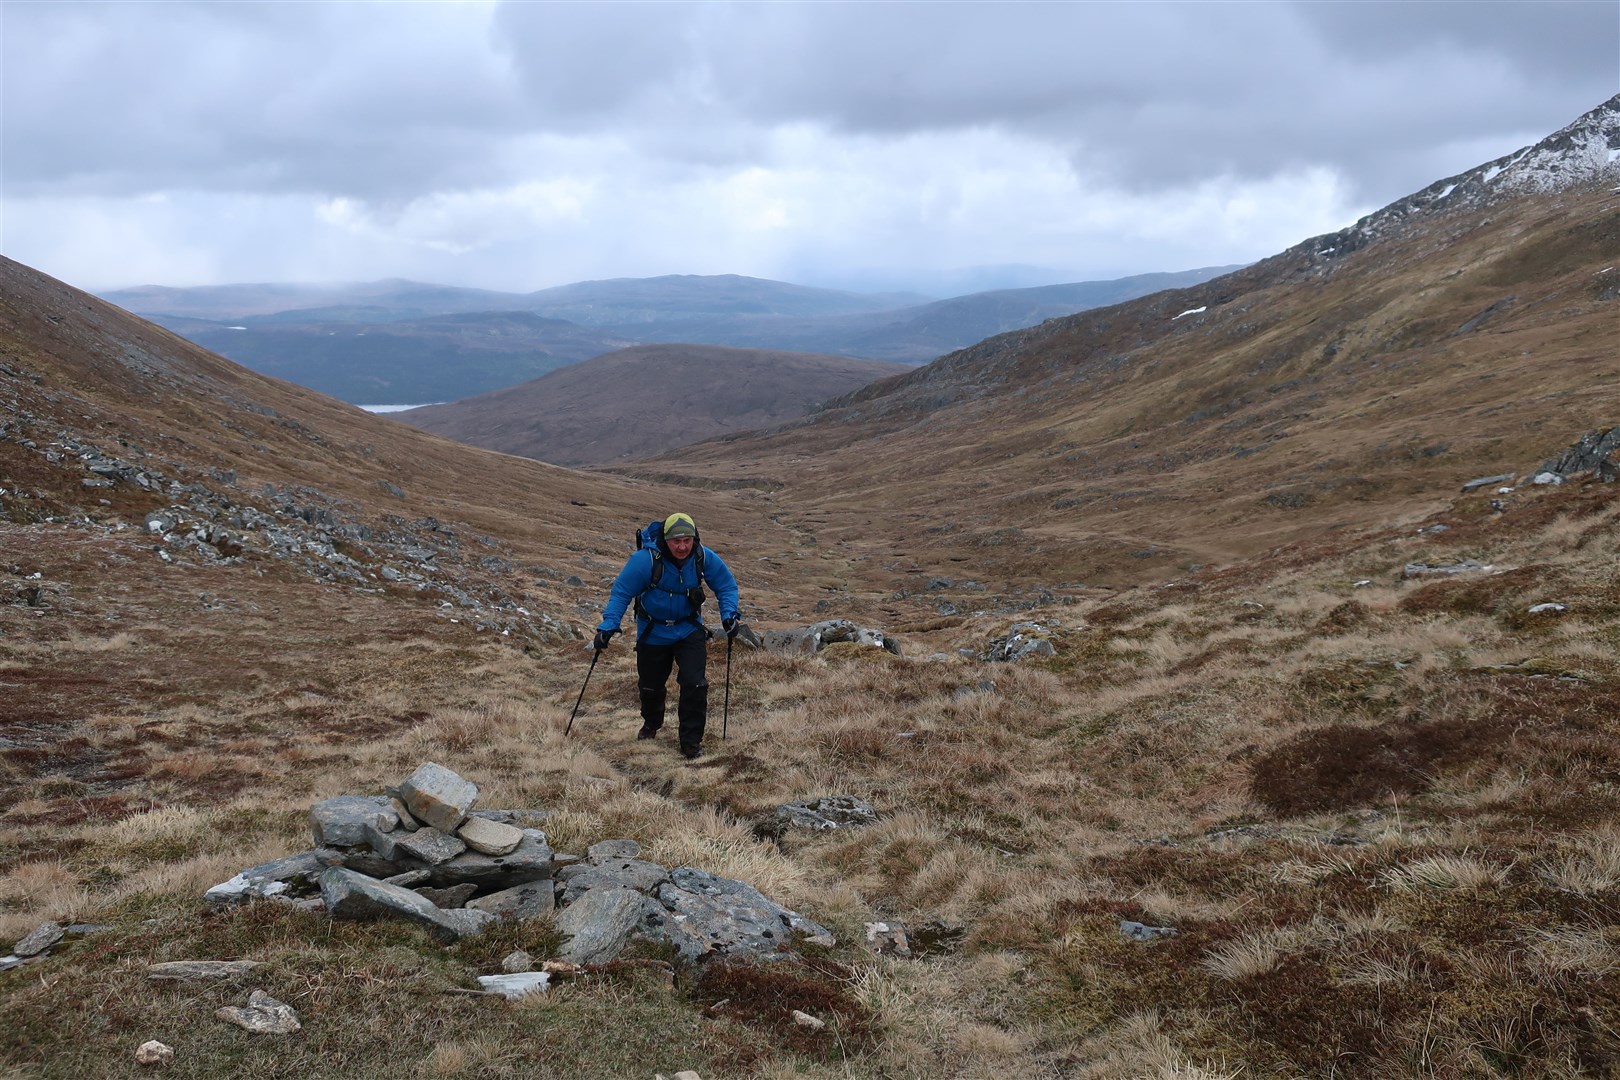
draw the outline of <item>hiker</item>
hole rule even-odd
[[[615,580],[592,646],[599,653],[617,632],[626,609],[634,605],[637,623],[636,655],[642,722],[637,739],[653,739],[663,724],[668,675],[675,666],[680,693],[677,712],[680,753],[688,759],[699,758],[706,723],[708,688],[705,670],[709,632],[702,623],[701,606],[706,598],[702,585],[707,582],[717,595],[723,630],[728,638],[735,637],[740,626],[738,590],[734,576],[719,555],[702,545],[692,516],[675,512],[663,520],[652,522],[638,534],[639,545]]]

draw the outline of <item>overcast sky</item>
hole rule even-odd
[[[396,277],[522,291],[589,278],[730,272],[824,285],[929,287],[931,274],[962,267],[1027,263],[1074,281],[1250,261],[1331,229],[1429,183],[1538,140],[1620,91],[1620,2],[924,3],[36,3],[3,0],[0,252],[85,288],[265,281],[352,281]]]

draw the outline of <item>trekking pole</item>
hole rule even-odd
[[[727,640],[727,657],[723,712],[722,742],[726,738],[729,716],[729,694],[733,637],[728,635]]]
[[[597,660],[602,650],[593,648],[593,655],[587,675],[565,730],[565,737],[571,733],[571,728],[580,706],[585,691]]]

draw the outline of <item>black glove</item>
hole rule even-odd
[[[726,636],[729,639],[735,638],[739,632],[742,624],[739,615],[733,615],[722,620],[722,626]]]
[[[598,629],[595,633],[593,641],[593,647],[595,651],[599,652],[607,647],[612,637],[619,632],[617,629]]]

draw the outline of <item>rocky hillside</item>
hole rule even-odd
[[[395,413],[394,419],[471,445],[570,466],[604,463],[666,451],[689,443],[741,431],[771,427],[811,412],[820,402],[906,369],[899,366],[844,357],[695,345],[651,345],[620,350],[519,385],[458,402]]]

